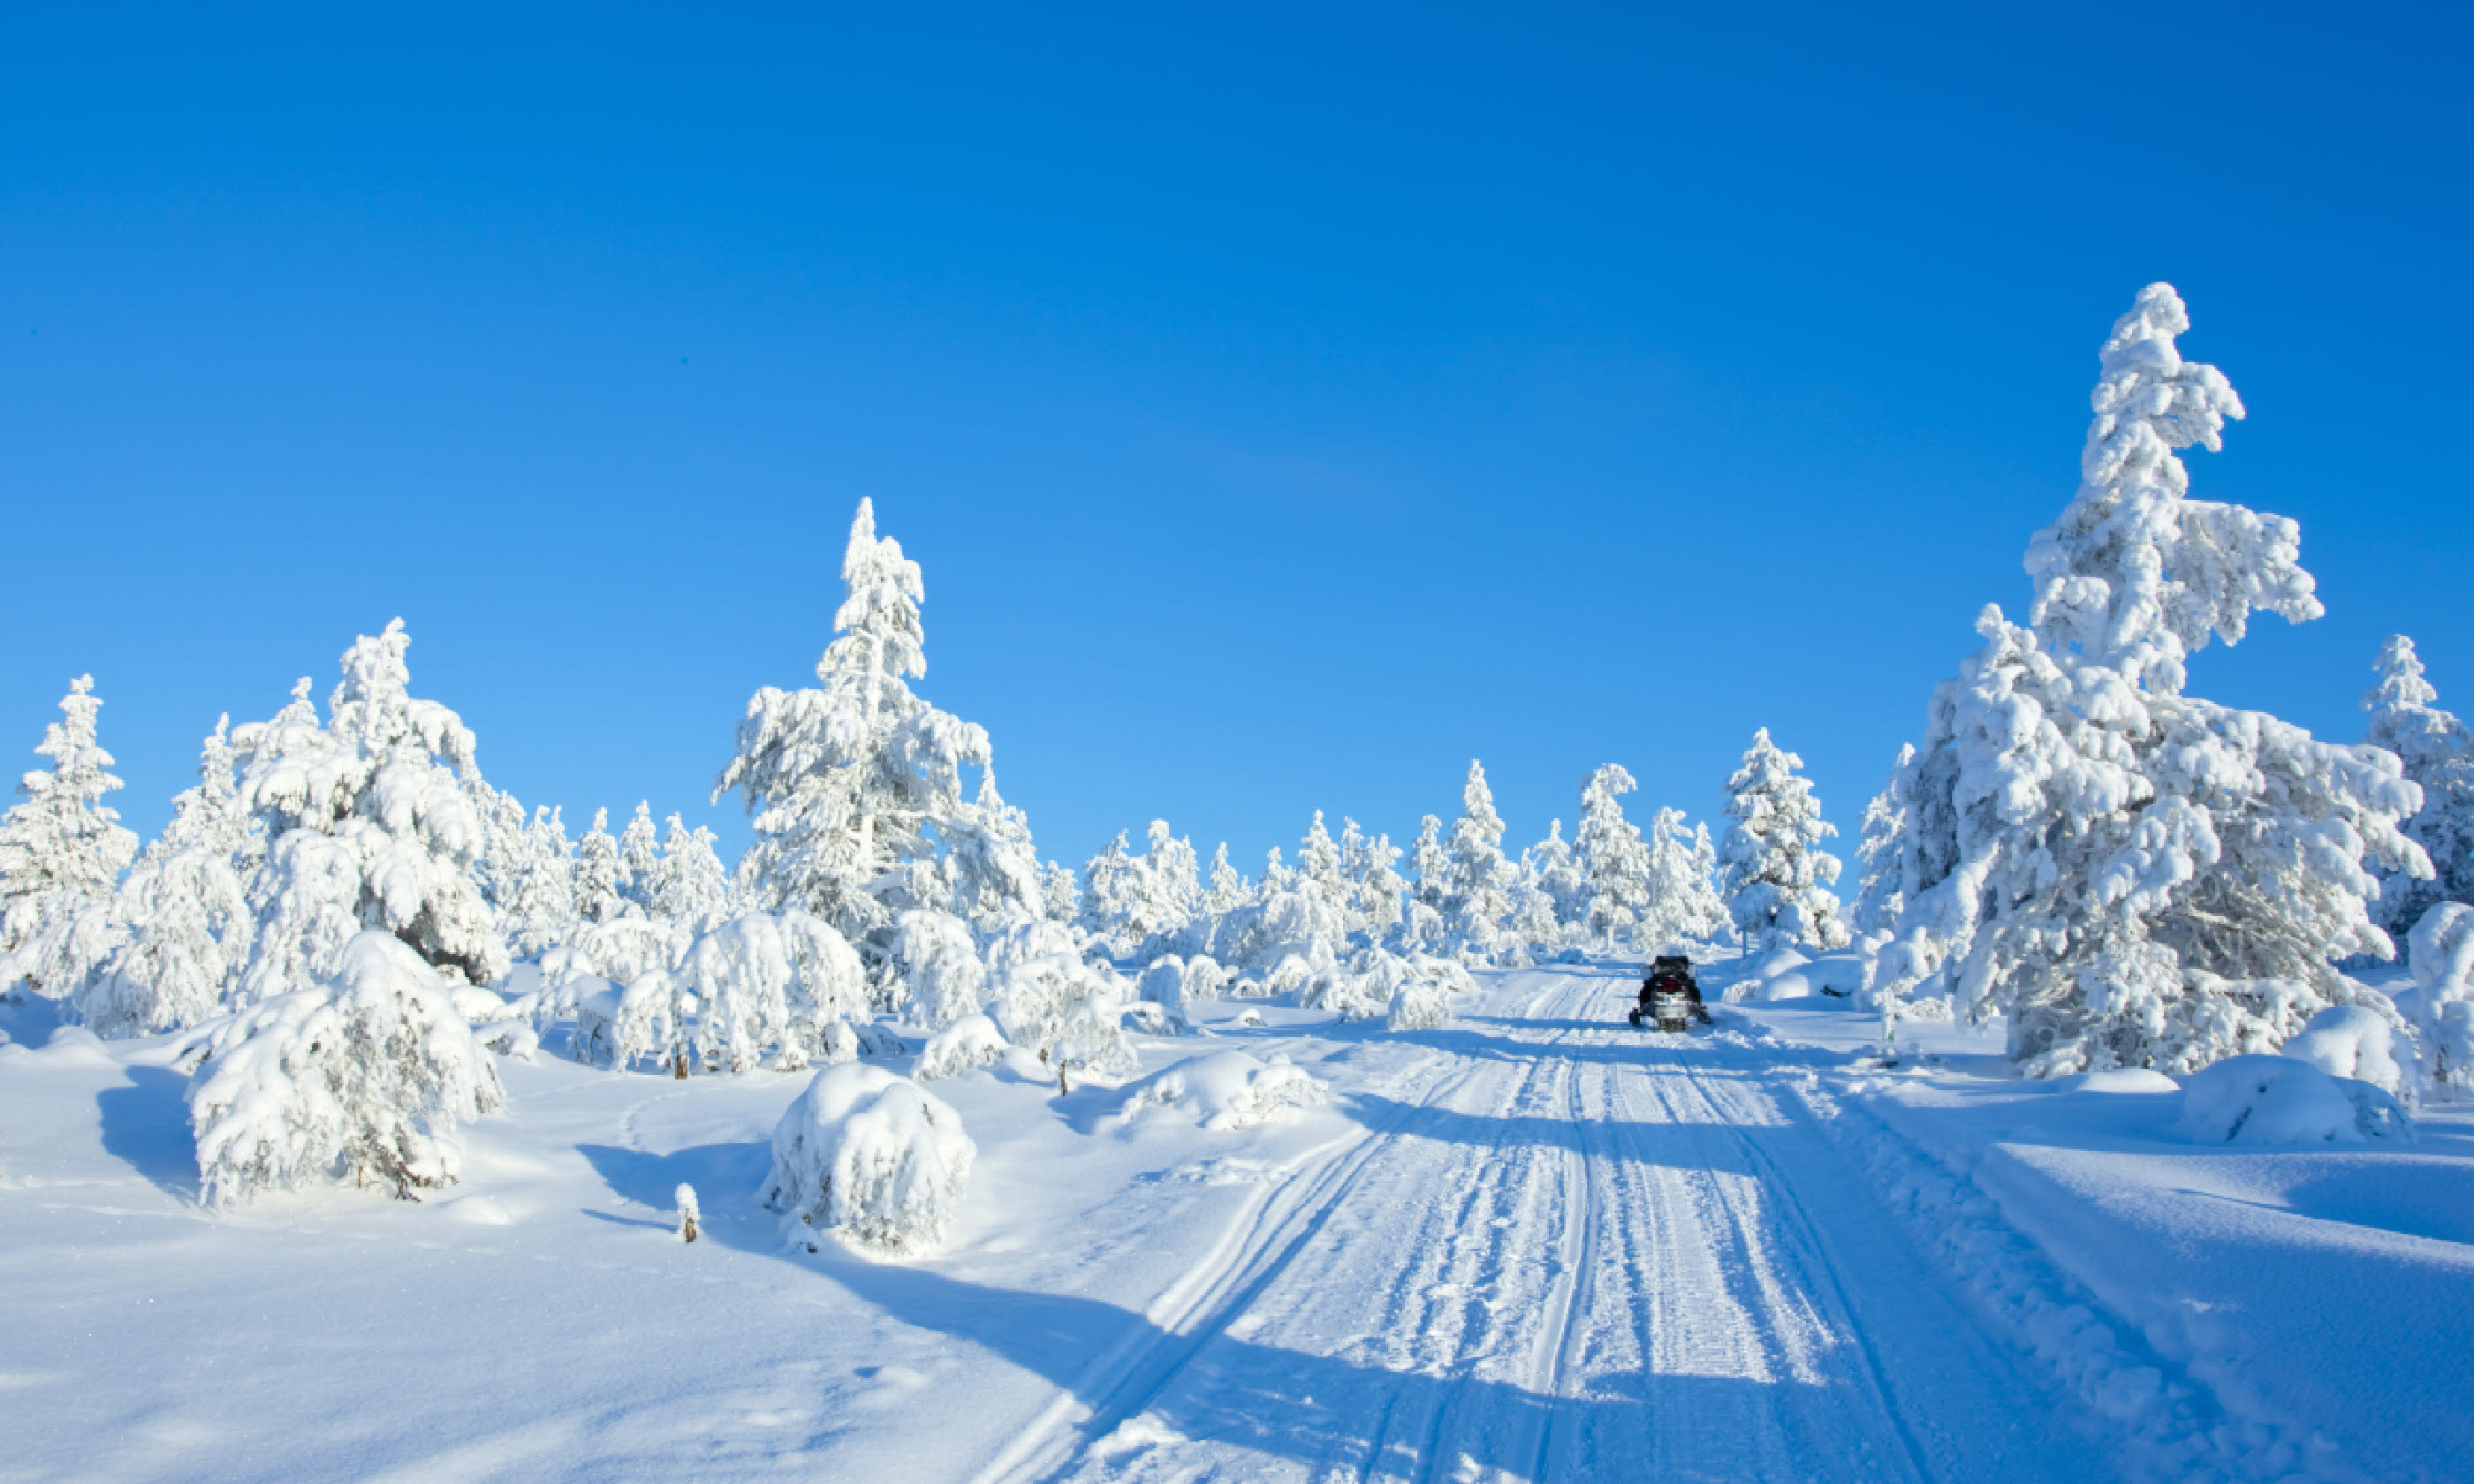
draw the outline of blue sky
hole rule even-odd
[[[420,12],[388,19],[17,9],[0,23],[0,492],[11,590],[0,659],[0,753],[22,768],[69,675],[94,673],[131,823],[158,827],[217,712],[267,716],[303,672],[326,693],[350,638],[405,617],[417,689],[462,710],[495,781],[580,819],[643,798],[745,837],[705,796],[753,688],[802,683],[828,635],[843,532],[861,494],[927,571],[930,699],[991,729],[1002,780],[1053,855],[1075,860],[1157,814],[1252,866],[1322,808],[1406,837],[1483,756],[1516,837],[1533,839],[1599,761],[1630,766],[1646,798],[1706,815],[1756,726],[1800,753],[1847,833],[1988,600],[2025,611],[2024,545],[2071,496],[2098,342],[2142,283],[2173,280],[2196,321],[2185,351],[2223,366],[2251,409],[2220,455],[2195,455],[2195,492],[2296,516],[2330,616],[2200,657],[2192,688],[2350,739],[2378,638],[2413,633],[2444,697],[2474,709],[2468,564],[2467,19],[2451,9],[2243,7],[1543,9],[1249,7]]]

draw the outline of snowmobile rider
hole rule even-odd
[[[1693,1017],[1705,1023],[1710,1023],[1710,1017],[1704,1005],[1696,978],[1690,971],[1688,961],[1662,956],[1654,961],[1638,991],[1636,1022],[1650,1017],[1653,995],[1662,991],[1683,993],[1688,999]]]

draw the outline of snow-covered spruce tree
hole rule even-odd
[[[1147,853],[1137,864],[1130,914],[1124,930],[1146,958],[1169,951],[1173,938],[1190,924],[1200,909],[1201,898],[1198,856],[1189,840],[1173,836],[1167,821],[1153,820],[1147,830]]]
[[[1589,893],[1580,855],[1573,846],[1563,838],[1560,819],[1552,819],[1546,836],[1524,852],[1522,865],[1547,895],[1560,923],[1578,923],[1585,916]]]
[[[999,852],[963,841],[987,829],[962,790],[961,769],[991,762],[986,732],[925,703],[905,682],[925,674],[919,569],[892,539],[877,538],[871,503],[861,501],[841,569],[848,594],[834,617],[837,633],[815,667],[820,688],[785,691],[767,685],[753,696],[738,732],[738,754],[717,779],[715,798],[739,790],[753,817],[755,840],[739,866],[739,888],[753,906],[800,907],[821,918],[857,947],[880,990],[898,981],[893,945],[900,912],[926,908],[966,915],[981,909],[991,893],[1027,894],[1038,885],[1026,874],[1004,880],[982,879],[982,867]],[[1043,904],[1025,896],[1022,910],[1036,913]]]
[[[1388,938],[1403,922],[1405,883],[1396,869],[1403,852],[1390,843],[1388,834],[1377,834],[1371,842],[1361,844],[1360,868],[1354,874],[1358,909],[1368,933],[1378,942]]]
[[[869,1012],[865,979],[857,952],[829,924],[794,906],[774,913],[740,912],[697,937],[671,977],[680,991],[696,995],[696,1025],[691,1045],[707,1066],[737,1073],[756,1067],[770,1051],[782,1070],[803,1069],[813,1056],[833,1063],[858,1056],[862,1041],[851,1022],[866,1023]]]
[[[1341,852],[1326,828],[1322,810],[1315,810],[1307,832],[1301,839],[1298,869],[1300,889],[1313,892],[1341,913],[1345,922],[1354,917],[1353,890],[1342,868]]]
[[[704,827],[687,828],[678,813],[668,816],[663,852],[652,871],[647,904],[652,916],[674,924],[682,932],[691,936],[700,933],[728,913],[730,906],[729,876],[716,850],[714,831]]]
[[[1851,915],[1856,932],[1866,935],[1894,930],[1904,898],[1904,844],[1912,832],[1914,745],[1903,743],[1884,788],[1867,805],[1860,825],[1857,855],[1859,891]]]
[[[1836,948],[1850,941],[1838,915],[1838,899],[1825,888],[1837,879],[1842,863],[1818,846],[1837,831],[1822,818],[1808,781],[1800,776],[1801,757],[1777,748],[1761,728],[1728,784],[1727,815],[1733,821],[1720,850],[1726,900],[1734,926],[1763,952],[1783,947]]]
[[[527,817],[521,802],[511,793],[497,789],[476,774],[466,774],[462,780],[480,826],[482,843],[474,863],[475,880],[485,903],[497,915],[501,935],[513,939],[515,932],[514,911],[528,865]]]
[[[395,619],[378,637],[361,636],[342,657],[343,679],[330,698],[328,725],[320,727],[304,678],[276,719],[236,729],[232,738],[240,773],[238,799],[269,841],[267,857],[251,887],[259,921],[252,959],[237,992],[245,1004],[310,988],[334,973],[346,942],[365,927],[390,931],[429,964],[476,984],[490,984],[507,968],[507,947],[476,881],[475,863],[484,840],[481,819],[462,777],[476,771],[473,735],[447,706],[409,696],[403,626]]]
[[[523,833],[521,864],[512,874],[512,894],[500,903],[499,921],[514,955],[531,959],[570,938],[577,923],[573,853],[558,807],[539,806]]]
[[[1208,869],[1208,882],[1203,900],[1203,912],[1216,916],[1244,905],[1251,897],[1248,883],[1228,860],[1225,841],[1217,846]]]
[[[435,969],[391,932],[371,929],[352,937],[336,954],[331,976],[307,988],[272,996],[217,1026],[188,1091],[205,1202],[229,1207],[260,1193],[329,1179],[376,1184],[408,1200],[414,1190],[454,1183],[459,1161],[452,1127],[499,1108],[504,1099],[491,1059],[453,1004]]]
[[[1495,810],[1481,763],[1473,758],[1465,785],[1463,813],[1453,826],[1449,847],[1448,893],[1444,913],[1450,942],[1463,957],[1488,961],[1510,946],[1500,926],[1513,908],[1509,890],[1516,873],[1499,849],[1505,826]]]
[[[1122,1012],[1132,988],[1106,968],[1086,962],[1066,926],[1053,922],[1025,920],[998,938],[989,948],[995,1017],[1011,1044],[1032,1052],[1058,1072],[1110,1079],[1136,1070],[1137,1057],[1122,1027]]]
[[[2374,667],[2379,679],[2361,703],[2371,718],[2364,741],[2399,755],[2405,778],[2420,786],[2423,803],[2403,826],[2405,834],[2423,849],[2435,874],[2423,878],[2400,868],[2379,872],[2382,895],[2372,910],[2375,922],[2392,936],[2407,933],[2438,901],[2474,902],[2474,730],[2449,711],[2437,707],[2438,692],[2427,681],[2411,638],[2398,634],[2386,641]]]
[[[111,947],[102,909],[120,873],[137,852],[138,839],[101,800],[123,783],[107,771],[114,760],[98,743],[97,717],[102,702],[92,695],[91,676],[80,676],[60,704],[64,720],[49,725],[35,752],[52,760],[53,768],[25,773],[17,789],[22,801],[0,819],[0,993],[22,983],[35,993],[57,999],[77,993]]]
[[[227,737],[228,718],[221,718],[202,748],[199,784],[176,796],[174,819],[139,858],[113,895],[110,910],[114,945],[110,958],[87,982],[78,998],[80,1015],[96,1035],[108,1038],[147,1035],[191,1026],[215,1013],[247,962],[255,927],[243,872],[254,864],[249,823],[237,805],[233,755]]]
[[[2038,587],[2026,629],[1988,606],[1977,621],[1984,644],[1935,695],[1924,742],[1906,776],[1913,807],[1900,857],[1905,894],[1897,941],[1881,951],[1871,991],[1892,1003],[1910,994],[1945,994],[1974,1017],[2005,1016],[2012,1056],[2037,1076],[2123,1065],[2185,1072],[2236,1054],[2272,1051],[2329,1004],[2386,1005],[2335,971],[2334,960],[2393,950],[2365,908],[2378,889],[2364,859],[2414,874],[2429,863],[2397,826],[2421,802],[2389,751],[2319,743],[2291,724],[2184,696],[2187,656],[2214,637],[2239,641],[2255,608],[2299,622],[2320,614],[2292,520],[2187,497],[2188,473],[2174,450],[2195,444],[2214,449],[2242,404],[2217,369],[2182,360],[2173,342],[2189,322],[2169,285],[2147,288],[2105,343],[2077,497],[2029,546],[2026,565]]]
[[[1576,835],[1578,865],[1584,895],[1577,921],[1604,951],[1612,951],[1618,938],[1639,924],[1650,904],[1650,857],[1638,829],[1624,817],[1619,797],[1637,786],[1626,768],[1612,763],[1600,766],[1584,781],[1580,796],[1581,814]]]
[[[981,1010],[987,977],[972,935],[965,923],[949,914],[914,910],[901,915],[897,949],[910,999],[920,1021],[932,1028],[940,1029]]]
[[[1074,871],[1056,862],[1051,861],[1042,865],[1038,871],[1042,915],[1051,921],[1069,925],[1079,919],[1080,908],[1079,894]]]
[[[647,913],[653,913],[653,887],[659,871],[658,833],[652,818],[648,801],[641,801],[618,842],[618,891],[622,898]]]
[[[1111,956],[1129,952],[1134,945],[1128,940],[1140,888],[1140,867],[1129,851],[1127,833],[1121,829],[1101,851],[1084,864],[1079,926],[1104,944]]]
[[[1053,913],[1054,907],[1026,815],[1000,796],[993,766],[983,767],[978,793],[968,816],[975,827],[949,829],[942,833],[948,849],[955,908],[983,934],[994,933],[1020,918]]]
[[[576,915],[586,922],[601,922],[618,916],[627,902],[620,890],[622,878],[618,843],[607,830],[607,810],[596,808],[591,826],[577,842],[573,877]]]
[[[1636,940],[1649,952],[1712,942],[1728,929],[1731,918],[1716,887],[1717,856],[1706,825],[1687,826],[1682,810],[1662,806],[1655,812],[1648,841],[1647,898]]]

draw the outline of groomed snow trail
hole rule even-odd
[[[1629,984],[1597,971],[1541,970],[1506,977],[1458,1027],[1420,1038],[1438,1051],[1410,1095],[1352,1099],[1366,1135],[1305,1158],[1243,1216],[1210,1258],[1152,1308],[1148,1329],[1102,1357],[982,1479],[1544,1480],[2089,1480],[2114,1474],[2058,1398],[1985,1334],[1918,1258],[1882,1206],[1776,1080],[1796,1073],[1798,1052],[1732,1036],[1644,1037],[1619,1018]]]

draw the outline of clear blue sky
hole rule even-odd
[[[2413,633],[2446,700],[2472,709],[2467,21],[2462,8],[2027,7],[1264,7],[984,12],[907,8],[411,10],[378,20],[17,6],[0,27],[0,504],[9,586],[0,664],[0,763],[21,769],[71,674],[95,674],[132,824],[157,828],[217,712],[267,716],[303,672],[325,696],[351,637],[405,617],[417,689],[462,710],[495,781],[581,818],[643,798],[746,836],[706,795],[752,689],[807,682],[838,597],[837,554],[861,494],[926,569],[931,700],[991,729],[1002,780],[1052,855],[1074,861],[1157,814],[1252,868],[1321,807],[1405,837],[1482,755],[1517,841],[1535,838],[1597,762],[1628,764],[1646,797],[1705,817],[1756,726],[1805,754],[1843,841],[1988,600],[2024,611],[2025,539],[2071,497],[2098,342],[2144,282],[2171,279],[2194,309],[2186,351],[2223,366],[2251,409],[2220,456],[2195,455],[2195,491],[2296,516],[2330,616],[2201,657],[2193,689],[2351,739],[2377,639]]]

